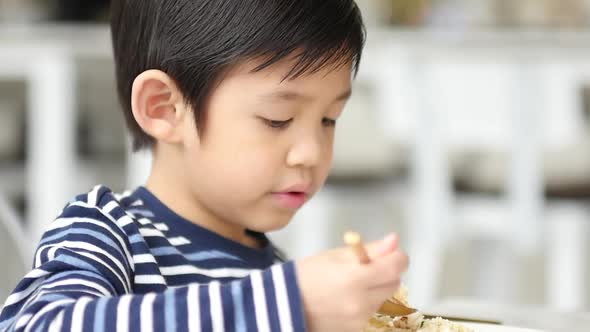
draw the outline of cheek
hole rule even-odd
[[[329,133],[324,146],[323,161],[324,165],[326,163],[328,168],[331,168],[332,162],[333,153],[334,141],[334,131],[330,132],[332,133]]]
[[[332,153],[327,153],[322,163],[321,170],[322,181],[324,181],[327,177],[331,170],[332,166]]]
[[[251,198],[272,189],[273,182],[278,169],[280,169],[280,165],[279,161],[272,152],[267,149],[257,149],[251,146],[243,145],[242,147],[235,145],[230,149],[223,149],[224,153],[219,153],[214,156],[209,156],[210,163],[208,167],[210,173],[214,173],[216,178],[220,180],[220,190],[227,191],[230,196],[239,198],[242,197],[246,199]]]
[[[328,176],[332,166],[333,149],[332,140],[331,140],[322,148],[322,154],[320,163],[316,169],[317,171],[316,176],[321,182],[322,185]]]

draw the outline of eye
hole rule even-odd
[[[270,127],[274,129],[282,129],[287,127],[288,125],[292,120],[293,119],[283,120],[277,120],[263,119],[264,122]]]
[[[324,118],[322,120],[322,124],[326,127],[335,127],[336,123],[336,119]]]

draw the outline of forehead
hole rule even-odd
[[[298,60],[294,58],[285,58],[262,70],[258,71],[253,71],[265,61],[261,60],[252,60],[246,61],[236,66],[225,75],[220,85],[228,87],[238,88],[244,91],[254,92],[257,91],[263,92],[271,90],[295,90],[308,95],[313,95],[330,94],[331,90],[342,93],[350,90],[352,78],[352,64],[334,65],[328,64],[315,72],[305,72],[300,76],[292,78],[286,78],[291,72]],[[325,97],[333,97],[329,95]]]

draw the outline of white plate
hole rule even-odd
[[[540,330],[529,329],[513,327],[502,325],[485,324],[473,323],[460,323],[463,325],[472,328],[476,332],[544,332]]]

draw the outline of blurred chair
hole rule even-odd
[[[441,288],[445,252],[456,243],[473,243],[474,270],[479,271],[473,286],[477,295],[498,301],[518,301],[517,280],[526,273],[518,257],[542,256],[550,271],[561,271],[535,276],[535,280],[547,277],[544,294],[549,294],[550,306],[563,309],[580,309],[579,296],[567,298],[570,294],[584,292],[580,264],[587,264],[588,255],[580,244],[571,249],[566,239],[579,243],[581,217],[575,213],[576,223],[568,221],[553,225],[545,222],[543,153],[547,143],[560,146],[580,133],[579,126],[577,96],[580,78],[588,65],[579,61],[568,61],[571,51],[558,52],[551,48],[551,37],[532,45],[509,42],[527,36],[511,37],[506,41],[498,36],[492,36],[485,42],[485,35],[461,36],[451,34],[430,36],[426,33],[415,35],[386,36],[382,43],[389,46],[388,57],[397,61],[398,73],[392,76],[390,99],[401,99],[393,111],[414,119],[404,128],[398,128],[391,115],[383,118],[390,123],[389,132],[406,132],[413,144],[412,177],[413,192],[408,225],[412,263],[408,283],[413,291],[410,295],[417,306],[428,305],[436,301]],[[490,178],[501,194],[488,196],[484,202],[475,195],[456,195],[453,185],[454,176],[459,173],[472,179],[491,180],[486,171],[494,172],[502,170],[502,176]],[[457,170],[457,160],[465,162],[465,151],[501,151],[503,164],[482,162],[477,163],[467,162]],[[567,293],[558,294],[559,283],[571,281]],[[549,232],[559,227],[564,232],[554,239]],[[548,253],[546,238],[552,247],[569,248]],[[561,216],[573,215],[569,213],[553,213],[552,221]],[[543,50],[552,55],[547,59],[541,57]],[[563,165],[570,166],[566,160],[560,160]],[[532,53],[538,57],[531,61]],[[570,235],[578,233],[576,240]]]
[[[2,304],[5,299],[30,267],[33,253],[32,240],[25,230],[22,222],[17,213],[12,207],[4,195],[0,191],[0,251],[2,254],[0,257],[0,265],[3,271],[0,275],[0,300]]]
[[[537,218],[542,221],[536,227],[543,232],[536,237],[548,240],[533,252],[543,257],[545,268],[537,269],[545,281],[545,296],[549,305],[559,310],[578,310],[584,307],[586,300],[587,284],[585,278],[589,255],[584,245],[590,220],[586,206],[587,202],[581,198],[588,197],[590,186],[590,142],[587,121],[584,121],[580,92],[590,73],[588,64],[582,63],[574,64],[556,60],[548,63],[543,62],[533,63],[535,73],[529,73],[527,81],[521,81],[528,91],[524,96],[530,100],[527,108],[535,110],[528,115],[531,120],[521,119],[521,128],[515,127],[525,139],[530,139],[532,127],[537,128],[533,134],[536,146],[529,157],[536,159],[535,182],[539,194],[545,193],[544,206],[538,206]],[[513,160],[518,149],[508,145],[499,149],[480,149],[477,153],[465,152],[455,159],[454,176],[460,187],[474,193],[502,193],[517,185],[513,190],[523,190],[529,187],[516,174],[527,174],[528,169],[514,168]]]

